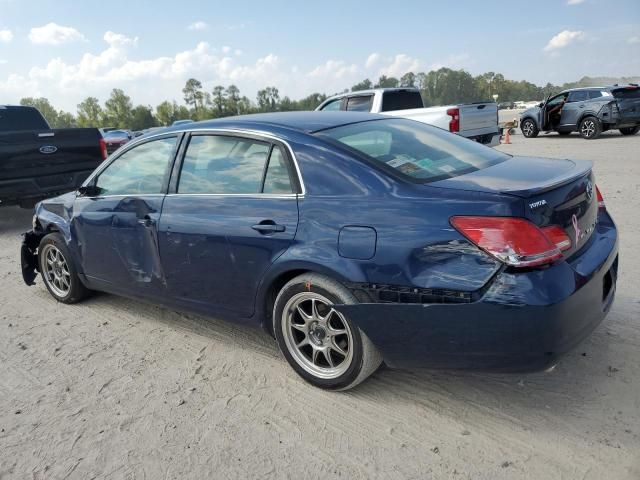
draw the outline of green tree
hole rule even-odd
[[[71,113],[60,110],[58,113],[57,118],[54,125],[51,125],[55,128],[74,128],[78,126],[76,119]]]
[[[213,88],[211,100],[214,112],[214,116],[219,117],[223,117],[225,113],[225,99],[224,95],[225,89],[222,85],[218,85]]]
[[[20,105],[27,106],[35,107],[43,116],[47,121],[52,128],[56,128],[58,117],[58,112],[51,104],[47,98],[42,97],[36,98],[31,97],[27,97],[20,100]]]
[[[201,107],[204,98],[202,90],[202,83],[196,79],[192,78],[187,80],[184,88],[182,90],[184,96],[184,100],[186,104],[192,106],[197,116],[199,107]]]
[[[382,75],[374,86],[376,88],[391,88],[398,87],[399,85],[399,81],[397,78],[393,77],[388,77],[384,75]]]
[[[240,91],[235,85],[231,85],[226,88],[224,95],[225,110],[231,115],[235,115],[239,114]]]
[[[400,79],[400,86],[403,87],[408,87],[415,88],[416,86],[416,75],[412,72],[406,72]]]
[[[132,118],[130,128],[137,131],[146,129],[158,126],[157,121],[153,114],[152,110],[150,106],[138,105],[132,111]]]
[[[373,85],[371,81],[372,80],[366,79],[356,84],[351,87],[351,91],[367,90],[373,88]]]
[[[278,89],[275,87],[267,87],[264,89],[258,91],[257,96],[257,102],[259,110],[265,112],[271,111],[275,111],[278,109],[280,98]]]
[[[97,127],[101,126],[101,120],[103,116],[103,110],[97,98],[93,97],[88,97],[77,106],[77,123],[79,127]]]
[[[116,89],[118,88],[112,90],[110,97],[105,103],[104,118],[105,126],[121,128],[130,128],[132,119],[132,103],[130,97],[126,95],[122,89]]]

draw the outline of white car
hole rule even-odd
[[[498,111],[496,102],[482,102],[432,107],[425,107],[419,90],[414,88],[381,88],[377,89],[350,92],[338,95],[329,98],[315,109],[323,111],[363,111],[411,119],[445,129],[488,146],[495,146],[499,144],[500,138],[500,130],[498,126]]]

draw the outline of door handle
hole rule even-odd
[[[270,220],[266,220],[257,224],[252,226],[251,228],[257,231],[262,234],[271,234],[279,232],[283,232],[287,229],[284,225],[280,225]]]
[[[143,226],[145,227],[149,227],[155,224],[155,222],[149,215],[145,215],[145,216],[139,219],[138,218],[138,223]]]
[[[578,106],[580,107],[578,108],[583,108],[586,106],[582,104]]]

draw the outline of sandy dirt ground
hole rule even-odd
[[[595,141],[552,135],[526,140],[519,134],[499,149],[509,153],[594,160],[598,183],[621,231],[621,259],[617,298],[610,315],[588,340],[561,362],[553,372],[522,375],[383,370],[349,393],[328,393],[312,387],[300,380],[283,360],[273,340],[259,330],[174,312],[104,294],[72,307],[55,303],[42,284],[26,288],[20,277],[18,260],[19,234],[30,225],[30,212],[9,208],[0,209],[0,479],[150,479],[259,478],[572,479],[639,479],[640,469],[640,135],[625,139],[615,132]]]

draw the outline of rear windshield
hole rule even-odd
[[[504,161],[511,157],[502,153],[441,129],[418,122],[405,119],[385,119],[352,124],[321,131],[316,135],[331,139],[387,169],[391,169],[415,182],[429,182],[454,177],[489,167]]]
[[[630,86],[632,87],[626,87],[618,89],[612,90],[614,97],[618,99],[640,99],[640,87],[636,87]]]
[[[0,107],[0,131],[40,130],[48,130],[49,126],[43,117],[37,109],[30,107]]]
[[[382,107],[381,112],[411,109],[419,108],[423,108],[424,106],[421,95],[418,91],[407,90],[407,91],[402,90],[400,91],[389,91],[383,93]]]

